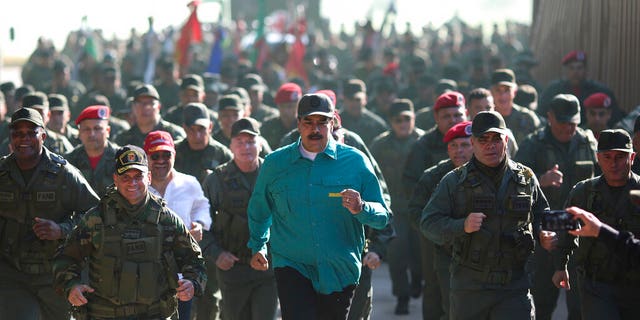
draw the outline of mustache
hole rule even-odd
[[[319,140],[325,137],[322,134],[318,133],[313,133],[307,136],[307,137],[312,140]]]

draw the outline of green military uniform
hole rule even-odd
[[[291,128],[285,128],[280,117],[272,117],[264,121],[260,129],[262,136],[266,139],[270,146],[277,149],[283,137],[293,129]],[[296,124],[294,123],[292,128],[296,128]]]
[[[180,126],[184,123],[184,109],[186,105],[176,105],[168,109],[166,113],[162,116],[164,120]],[[207,109],[209,116],[210,120],[213,124],[214,129],[215,128],[219,127],[218,114],[215,110]]]
[[[416,126],[424,130],[428,130],[436,125],[434,112],[433,107],[425,107],[416,111],[416,118],[415,120]]]
[[[450,319],[533,319],[531,297],[528,291],[530,285],[525,270],[525,264],[534,247],[534,235],[539,234],[541,217],[544,211],[548,209],[548,204],[533,172],[528,168],[507,158],[495,168],[486,167],[473,157],[468,163],[450,172],[442,179],[422,213],[421,231],[438,245],[452,245],[452,257],[450,285]],[[464,221],[470,212],[483,212],[486,216],[479,231],[469,233],[464,232]]]
[[[269,144],[265,138],[261,136],[256,136],[256,140],[260,143],[262,144],[262,149],[259,154],[260,157],[263,158],[267,156],[268,154],[272,152],[272,150]],[[222,130],[217,130],[219,131],[214,132],[212,136],[216,141],[220,143],[226,147],[230,147],[231,139],[225,136]]]
[[[129,144],[137,146],[142,147],[147,134],[141,132],[138,126],[133,126],[128,130],[121,133],[115,137],[115,143],[122,146]],[[160,122],[149,132],[160,130],[169,132],[174,140],[177,141],[186,138],[186,134],[184,130],[179,126],[164,120],[160,120]]]
[[[366,109],[362,109],[360,117],[356,118],[344,111],[340,113],[341,121],[343,127],[358,134],[362,139],[366,145],[370,145],[373,139],[382,133],[388,130],[388,127],[385,121],[377,115]]]
[[[250,116],[251,116],[251,118],[255,119],[261,123],[262,123],[267,119],[274,117],[278,117],[279,115],[279,110],[273,107],[263,104],[261,104],[259,108],[255,109],[256,108],[252,108]]]
[[[418,233],[410,227],[407,214],[409,198],[405,192],[402,177],[402,172],[398,169],[398,165],[405,163],[410,150],[419,137],[425,134],[423,130],[416,128],[407,138],[401,139],[395,136],[392,131],[388,131],[375,138],[371,144],[371,153],[380,166],[391,195],[391,209],[394,213],[393,226],[398,236],[390,242],[388,258],[390,275],[392,282],[392,292],[397,297],[400,303],[408,302],[410,296],[419,294],[422,286],[422,274],[420,265]]]
[[[182,222],[165,204],[163,200],[149,193],[141,205],[133,206],[114,189],[110,189],[97,206],[82,218],[54,259],[55,290],[66,297],[73,286],[81,283],[81,274],[84,267],[88,267],[89,275],[89,286],[96,290],[87,296],[88,303],[78,310],[79,315],[86,314],[87,319],[115,319],[166,318],[175,313],[177,306],[176,289],[178,285],[178,273],[182,273],[183,278],[192,281],[195,295],[202,294],[206,281],[204,263],[199,247]]]
[[[247,206],[262,162],[262,158],[256,171],[249,173],[241,172],[233,160],[215,168],[214,172],[205,179],[204,188],[205,195],[209,198],[211,206],[213,236],[210,243],[202,246],[206,256],[212,257],[210,267],[216,269],[220,288],[223,296],[222,317],[227,320],[242,319],[254,319],[258,318],[271,319],[275,317],[277,306],[277,294],[275,278],[272,267],[265,271],[254,270],[250,265],[252,253],[247,244],[249,237],[249,229],[247,219]],[[223,251],[228,251],[239,259],[231,269],[225,271],[216,267],[215,262]]]
[[[65,133],[64,135],[71,144],[74,147],[80,144],[81,142],[79,139],[79,130],[69,124],[68,123],[65,127]]]
[[[51,220],[59,224],[63,237],[70,233],[74,225],[75,218],[97,204],[99,199],[78,170],[67,164],[66,160],[44,147],[41,160],[34,169],[25,171],[19,169],[13,154],[1,159],[0,166],[0,311],[4,319],[68,319],[70,305],[62,298],[54,294],[52,287],[51,258],[62,241],[39,240],[32,229],[35,217]]]
[[[117,150],[119,147],[115,144],[107,140],[107,144],[101,157],[95,169],[91,167],[89,159],[84,146],[80,145],[71,152],[65,155],[65,158],[80,171],[91,186],[99,195],[103,195],[106,191],[107,187],[113,184],[113,175],[115,171],[113,160]]]
[[[421,234],[420,238],[422,251],[422,255],[423,276],[425,280],[422,305],[423,319],[449,319],[449,278],[450,280],[449,268],[451,261],[451,254],[449,246],[437,245],[427,239]],[[441,161],[436,165],[425,170],[415,186],[414,191],[409,203],[408,211],[410,224],[419,229],[420,220],[423,210],[441,179],[449,172],[456,168],[450,159],[446,159]]]
[[[578,270],[577,285],[580,295],[582,314],[583,319],[637,319],[637,305],[640,300],[640,270],[636,267],[627,269],[605,243],[595,238],[580,237],[578,248],[573,247],[574,242],[564,242],[559,247],[560,259],[556,259],[556,270],[563,270],[567,262],[569,249],[575,249],[570,259],[575,261]],[[632,172],[627,183],[624,187],[611,187],[607,183],[603,175],[578,183],[570,193],[566,206],[576,206],[593,213],[599,220],[618,230],[627,230],[635,234],[640,234],[640,209],[633,205],[629,197],[629,191],[640,189],[640,177]],[[572,281],[574,290],[576,282]]]
[[[539,178],[557,164],[563,175],[563,184],[559,187],[548,186],[542,188],[552,210],[562,209],[572,187],[578,182],[593,177],[597,173],[596,156],[596,148],[597,142],[590,131],[578,128],[570,142],[564,144],[557,141],[552,134],[550,125],[530,135],[522,143],[519,150],[514,159],[531,168]],[[555,271],[550,253],[541,247],[537,247],[534,254],[534,274],[532,291],[536,308],[536,318],[541,319],[550,319],[556,304],[559,291],[550,280]],[[577,296],[568,291],[567,296],[569,300],[570,312],[574,317],[579,315]],[[575,270],[570,267],[572,276]]]
[[[190,148],[186,138],[175,144],[176,156],[174,167],[177,171],[194,176],[197,178],[200,183],[203,183],[206,177],[218,166],[232,159],[234,154],[225,146],[213,139],[209,138],[209,144],[202,150],[194,150]]]
[[[513,108],[511,114],[507,116],[503,116],[505,121],[508,128],[512,131],[516,141],[523,141],[527,135],[533,132],[539,128],[541,124],[540,120],[536,114],[531,110],[521,106],[513,104]]]
[[[131,126],[128,121],[119,118],[115,116],[111,115],[109,118],[109,126],[111,127],[110,136],[112,137],[116,137],[121,133],[131,129]]]
[[[410,196],[413,192],[413,187],[425,169],[437,164],[440,161],[448,158],[447,149],[447,145],[443,141],[444,136],[436,126],[434,126],[418,139],[413,145],[404,165],[403,176],[405,188],[405,192]]]

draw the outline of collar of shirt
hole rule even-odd
[[[333,159],[337,159],[337,143],[331,136],[326,148],[321,152],[316,154],[316,156],[320,154],[324,154]],[[305,158],[310,159],[302,153],[303,148],[301,138],[299,138],[295,150],[297,151],[291,153],[291,157],[290,161],[293,162],[300,158]],[[305,152],[309,152],[306,149]]]

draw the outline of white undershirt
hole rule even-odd
[[[312,161],[314,161],[318,153],[310,152],[305,149],[304,148],[302,144],[303,143],[300,143],[299,148],[300,154],[301,152],[302,157],[306,158]]]

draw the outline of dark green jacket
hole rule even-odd
[[[80,170],[80,171],[96,193],[102,196],[106,191],[107,187],[113,184],[113,175],[115,171],[115,161],[114,163],[115,154],[119,147],[115,144],[108,141],[104,151],[104,152],[95,169],[91,167],[84,145],[79,145],[71,152],[65,155],[66,160]]]
[[[176,156],[174,167],[177,171],[194,176],[198,179],[198,181],[202,184],[207,176],[218,166],[232,159],[234,154],[225,146],[212,138],[209,138],[209,144],[202,150],[195,150],[191,149],[186,138],[175,144]]]
[[[115,141],[117,145],[124,146],[129,144],[141,147],[142,148],[144,144],[144,141],[148,133],[142,133],[137,125],[133,125],[129,130],[122,132],[115,137]],[[166,131],[170,133],[174,141],[177,141],[186,138],[186,134],[184,130],[179,126],[164,120],[160,120],[160,122],[150,131],[155,131],[159,130]]]

